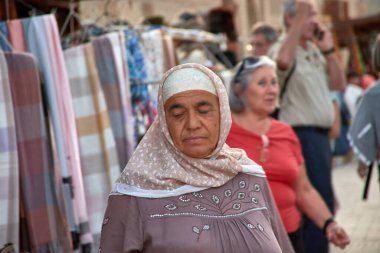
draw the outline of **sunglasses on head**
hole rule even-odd
[[[261,59],[258,57],[247,57],[245,58],[244,58],[237,71],[235,77],[238,77],[244,70],[248,69],[252,69],[256,67],[257,63],[259,63]]]

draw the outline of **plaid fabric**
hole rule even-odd
[[[71,87],[80,147],[80,157],[84,182],[85,191],[91,231],[97,238],[100,234],[103,217],[107,202],[107,197],[111,189],[113,183],[119,175],[120,171],[115,143],[113,133],[111,128],[104,95],[102,91],[96,68],[94,56],[94,52],[92,44],[88,44],[69,49],[64,52],[65,60]]]
[[[118,153],[119,163],[120,169],[123,169],[127,163],[134,149],[133,124],[127,124],[132,123],[130,97],[128,101],[126,91],[130,91],[125,77],[124,70],[125,72],[121,49],[123,44],[120,44],[119,34],[114,33],[96,39],[92,41],[95,54],[97,69],[102,88],[106,101],[109,115]]]
[[[19,238],[19,198],[19,172],[17,152],[17,148],[15,127],[13,107],[9,81],[7,63],[3,53],[0,52],[0,136],[0,218],[0,249],[6,244],[11,242],[14,246],[17,253],[18,252]]]
[[[41,252],[69,252],[71,249],[71,242],[67,228],[65,214],[58,204],[58,197],[56,193],[60,186],[60,181],[56,182],[56,172],[53,165],[51,149],[49,145],[41,101],[40,86],[35,60],[29,55],[23,54],[7,54],[6,58],[8,66],[10,83],[14,109],[17,138],[17,144],[20,172],[20,183],[21,199],[25,213],[26,221],[20,221],[27,225],[28,233],[28,238],[21,238],[22,241],[28,241],[30,245],[25,245],[21,244],[20,251]],[[25,230],[20,233],[24,234]]]
[[[135,149],[136,145],[134,129],[134,121],[132,109],[132,102],[130,88],[130,83],[128,66],[127,55],[125,47],[125,40],[123,31],[118,33],[109,34],[108,36],[110,39],[112,46],[113,54],[115,58],[116,67],[119,79],[119,87],[123,112],[123,116],[126,130],[127,146],[127,152],[128,160],[132,155]]]
[[[79,143],[76,126],[75,117],[69,81],[63,54],[61,47],[58,29],[54,15],[46,15],[41,17],[45,26],[45,33],[49,47],[47,48],[52,62],[51,69],[54,82],[53,84],[56,91],[54,99],[58,105],[58,114],[61,122],[63,123],[62,128],[62,133],[60,133],[64,140],[64,149],[65,157],[60,157],[60,159],[65,159],[68,167],[69,179],[67,186],[71,187],[72,183],[75,199],[73,196],[65,198],[66,202],[66,209],[71,215],[75,215],[71,222],[72,226],[72,231],[78,231],[78,224],[81,237],[81,243],[85,244],[93,242],[89,226],[85,205],[85,198],[83,182],[83,177],[80,162]],[[73,202],[76,208],[72,206]]]
[[[58,162],[57,164],[60,169],[60,174],[63,181],[63,208],[66,212],[69,227],[72,232],[81,234],[81,243],[85,244],[93,241],[88,226],[88,218],[85,206],[85,197],[80,164],[79,146],[76,129],[75,118],[67,73],[61,48],[56,21],[54,15],[46,15],[22,20],[23,27],[27,48],[31,52],[37,57],[42,75],[47,102],[53,127],[52,132],[53,137],[52,141]]]
[[[49,109],[53,130],[52,128],[54,138],[51,142],[54,144],[53,151],[57,152],[61,177],[66,180],[71,177],[66,157],[63,130],[64,121],[60,116],[58,100],[59,94],[56,86],[60,85],[56,81],[54,77],[55,73],[53,68],[55,55],[51,55],[49,48],[51,47],[49,39],[47,38],[43,16],[42,16],[22,20],[23,24],[25,38],[28,49],[37,59],[40,70],[43,83],[44,94],[46,94],[47,104]],[[73,211],[63,207],[66,211],[66,215],[68,215],[69,226],[71,231],[75,230],[75,225]],[[64,195],[64,204],[69,203],[71,197],[69,184],[65,184],[63,189]]]

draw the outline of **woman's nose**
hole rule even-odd
[[[276,93],[276,95],[279,91],[279,87],[278,84],[274,85],[273,84],[269,86],[268,92],[272,93]]]
[[[199,118],[197,114],[195,113],[189,113],[187,123],[187,128],[193,130],[191,129],[196,129],[200,127],[201,125],[200,119]]]

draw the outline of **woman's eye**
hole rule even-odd
[[[257,83],[261,86],[265,86],[266,84],[267,83],[263,80],[261,81],[260,81]]]
[[[174,114],[175,119],[176,118],[179,118],[183,116],[182,112],[181,114]]]
[[[277,79],[273,79],[271,82],[272,85],[277,85],[278,84],[278,80]]]
[[[175,118],[180,118],[185,114],[182,112],[175,112],[177,113],[173,113],[172,116]]]
[[[213,109],[208,105],[204,105],[200,107],[199,106],[198,110],[200,114],[207,114]]]
[[[201,115],[202,114],[206,114],[209,113],[210,110],[200,110]]]

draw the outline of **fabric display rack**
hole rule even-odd
[[[198,30],[187,30],[164,27],[139,27],[121,26],[110,28],[99,36],[92,36],[88,42],[62,49],[60,34],[55,16],[50,14],[0,22],[0,202],[0,250],[7,245],[13,247],[16,252],[96,252],[108,196],[116,179],[127,163],[136,145],[156,116],[156,95],[159,81],[165,71],[178,63],[176,58],[174,40],[184,40],[222,44],[226,43],[225,37]]]

